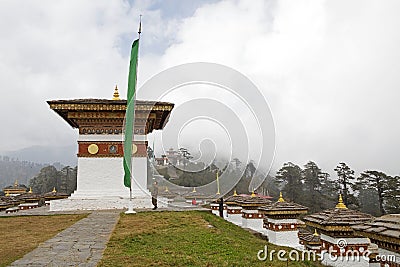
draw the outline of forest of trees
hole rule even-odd
[[[321,170],[315,162],[310,161],[302,167],[290,162],[285,163],[277,172],[275,177],[267,176],[263,183],[257,188],[257,192],[276,197],[282,191],[286,200],[291,201],[307,206],[311,212],[316,212],[334,207],[337,202],[338,194],[341,193],[344,201],[348,208],[362,211],[377,216],[389,213],[400,213],[400,176],[391,176],[377,170],[366,170],[357,175],[346,163],[340,162],[333,170],[336,174],[332,178],[328,173]],[[77,176],[77,167],[63,166],[59,164],[47,166],[0,156],[0,184],[4,187],[12,184],[18,179],[21,184],[28,184],[35,193],[43,194],[51,191],[55,187],[57,191],[69,194],[76,190]],[[199,162],[195,164],[189,160],[193,157],[187,149],[181,148],[180,152],[185,157],[184,170],[174,168],[175,178],[170,182],[187,187],[197,187],[215,181],[217,171],[221,174],[225,172],[231,173],[240,172],[241,178],[234,188],[237,192],[246,194],[250,193],[250,183],[256,172],[256,166],[252,160],[245,165],[236,158],[232,160],[230,165],[220,169],[214,164],[206,167],[204,163]],[[165,178],[169,180],[168,167],[158,170]],[[233,190],[227,194],[233,194]]]
[[[77,177],[77,167],[72,167],[68,166],[64,167],[60,170],[57,170],[54,166],[50,165],[52,166],[47,166],[41,169],[39,173],[35,177],[30,180],[29,185],[34,193],[42,194],[53,191],[54,186],[58,192],[62,192],[69,195],[76,189]]]
[[[46,166],[45,164],[41,164],[27,161],[22,161],[18,159],[6,156],[0,156],[0,191],[3,188],[14,184],[17,179],[20,184],[28,184],[30,178],[36,175],[42,168]]]
[[[341,162],[334,170],[336,173],[336,177],[330,178],[328,173],[322,171],[315,162],[310,161],[302,167],[289,162],[284,164],[281,169],[277,172],[276,179],[277,184],[287,199],[309,207],[311,212],[317,212],[325,209],[334,207],[337,201],[338,194],[341,193],[345,203],[349,208],[359,210],[377,216],[389,213],[400,213],[400,176],[391,176],[379,171],[368,170],[363,172],[356,178],[355,173],[346,163]]]
[[[275,197],[282,191],[286,199],[309,207],[310,212],[318,212],[322,210],[332,208],[337,204],[338,198],[338,193],[342,194],[344,201],[348,208],[362,211],[377,216],[389,213],[400,213],[400,177],[388,175],[380,171],[371,170],[367,170],[356,176],[354,171],[345,162],[340,162],[333,170],[335,173],[334,177],[330,177],[330,174],[324,171],[313,161],[310,161],[303,166],[299,166],[290,162],[285,163],[277,172],[275,177],[267,176],[261,186],[257,188],[257,192],[267,194]],[[189,187],[195,187],[209,183],[216,179],[216,171],[218,167],[212,164],[200,172],[187,172],[180,170],[175,170],[178,178],[170,181],[179,185]],[[234,158],[232,162],[233,169],[228,171],[239,171],[243,172],[242,176],[239,182],[235,187],[238,193],[250,193],[249,185],[256,170],[255,164],[251,161],[244,167],[238,158]],[[185,158],[187,157],[186,167],[190,169],[190,152],[186,149],[180,149],[178,151],[184,151]],[[167,168],[159,173],[168,179]],[[217,170],[221,173],[227,170]]]

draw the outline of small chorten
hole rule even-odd
[[[322,261],[324,265],[332,266],[351,267],[355,266],[354,255],[348,254],[347,251],[366,251],[369,247],[371,243],[370,239],[358,233],[352,228],[374,220],[373,216],[359,211],[348,209],[343,202],[342,195],[339,195],[339,200],[337,205],[333,209],[329,209],[302,217],[307,226],[318,229],[320,233],[320,252],[324,251]],[[343,242],[345,246],[340,246]],[[332,256],[337,257],[341,258],[332,258]],[[357,265],[360,266],[369,266],[367,265]],[[335,249],[330,249],[331,247],[335,247]],[[372,267],[377,265],[368,265]]]
[[[343,195],[339,194],[339,199],[338,203],[335,208],[338,209],[347,209],[347,208],[343,201],[342,196]]]
[[[278,202],[285,202],[284,198],[283,200],[282,192],[280,192],[280,196],[279,197]]]
[[[318,237],[319,235],[317,232],[317,231],[316,227],[313,235],[314,236]]]
[[[119,96],[118,88],[116,84],[114,91],[114,92],[112,100],[121,100]]]
[[[281,246],[286,246],[299,249],[303,249],[299,239],[299,230],[304,227],[304,223],[299,218],[302,214],[307,214],[308,208],[302,205],[292,202],[288,202],[283,199],[282,192],[280,192],[279,199],[273,203],[259,208],[259,212],[264,215],[263,226],[270,243]]]

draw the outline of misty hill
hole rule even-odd
[[[29,180],[38,174],[42,168],[51,165],[55,166],[58,170],[65,166],[70,166],[72,167],[77,165],[76,146],[72,146],[58,147],[34,146],[14,151],[4,152],[0,152],[0,190],[6,186],[12,185],[17,179],[20,184],[29,184]]]
[[[22,161],[27,161],[32,162],[49,165],[54,163],[59,162],[66,166],[77,166],[77,145],[72,145],[70,146],[61,146],[57,147],[51,146],[33,146],[26,148],[14,151],[0,151],[0,155],[4,155]]]
[[[31,178],[38,174],[42,168],[46,166],[45,164],[40,164],[32,162],[26,161],[21,161],[14,158],[11,158],[7,156],[0,156],[0,190],[6,186],[13,185],[16,180],[18,180],[18,183],[27,185],[30,178]]]

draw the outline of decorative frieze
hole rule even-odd
[[[264,215],[259,213],[243,213],[242,216],[243,218],[248,219],[263,219]]]
[[[369,243],[357,244],[350,244],[351,240],[352,239],[346,239],[346,245],[344,246],[339,242],[332,243],[328,241],[324,240],[321,240],[321,250],[331,251],[331,255],[334,255],[339,256],[344,254],[357,251],[360,255],[368,249]]]
[[[269,223],[265,224],[264,222],[264,228],[269,229],[267,230],[278,231],[297,231],[298,229],[298,224],[292,223],[281,223],[277,224],[273,223]]]
[[[93,110],[106,111],[126,111],[126,100],[121,100],[122,103],[110,104],[104,104],[100,103],[92,104],[84,103],[80,104],[74,103],[57,103],[57,101],[48,101],[50,108],[54,110],[57,109],[72,110],[89,111]],[[149,102],[149,104],[142,105],[138,103],[135,107],[135,111],[171,111],[173,108],[173,104],[167,103],[163,105],[156,102]],[[106,100],[100,99],[102,102],[110,100]],[[61,101],[69,101],[67,100],[58,100]],[[71,100],[72,102],[77,100]],[[92,99],[95,100],[97,99]],[[113,101],[116,102],[118,101]],[[161,103],[163,102],[158,102]]]
[[[230,214],[240,214],[242,213],[242,209],[241,207],[237,207],[233,206],[232,208],[232,206],[228,206],[227,209],[227,213]]]
[[[123,142],[121,141],[78,141],[78,157],[96,157],[94,158],[103,157],[123,157]],[[147,142],[143,141],[133,141],[132,157],[147,157]]]
[[[47,101],[51,108],[62,117],[62,118],[74,128],[78,128],[80,134],[84,135],[97,134],[122,134],[126,109],[126,100],[89,99],[76,99],[74,100],[65,100]],[[174,108],[174,104],[165,102],[145,101],[138,100],[135,104],[135,127],[134,134],[143,135],[150,133],[155,129],[162,129],[168,120],[170,111]]]

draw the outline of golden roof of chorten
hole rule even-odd
[[[327,231],[337,231],[352,232],[352,226],[361,224],[372,221],[374,218],[372,215],[349,209],[345,206],[340,195],[339,202],[334,209],[330,209],[320,212],[309,215],[303,218],[303,221],[309,226]]]

